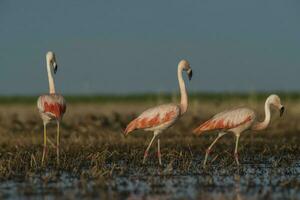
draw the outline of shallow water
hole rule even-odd
[[[5,181],[0,183],[0,199],[36,198],[55,199],[63,197],[67,199],[79,199],[83,198],[100,199],[114,198],[121,199],[203,199],[300,199],[300,162],[294,162],[289,166],[275,166],[273,157],[262,164],[243,164],[240,168],[231,166],[220,168],[217,163],[205,170],[201,169],[186,173],[180,173],[175,170],[170,171],[167,166],[164,168],[160,168],[154,165],[149,167],[146,171],[141,171],[133,169],[125,175],[121,176],[112,175],[110,178],[96,179],[91,179],[80,177],[76,177],[67,172],[49,171],[39,175],[34,175],[22,181],[12,180]]]

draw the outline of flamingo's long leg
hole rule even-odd
[[[144,154],[143,163],[144,164],[148,155],[149,150],[156,136],[155,132],[154,135],[149,144]]]
[[[204,168],[206,165],[206,161],[207,163],[208,156],[212,148],[219,139],[226,134],[228,134],[226,132],[223,132],[219,133],[217,137],[211,144],[206,151],[205,157],[203,165]]]
[[[57,139],[56,137],[57,141],[56,149],[57,157],[57,165],[61,164],[60,163],[59,155],[60,153],[60,123],[61,122],[57,121]]]
[[[160,140],[159,137],[157,143],[158,141],[158,150],[157,155],[158,153],[159,164],[162,165],[161,155],[160,146]]]
[[[47,149],[47,135],[46,124],[44,124],[44,138],[43,149],[42,162],[42,166],[44,163],[45,157]]]
[[[238,145],[240,134],[236,134],[236,141],[235,146],[235,150],[234,154],[237,165],[241,164],[239,163],[238,152]]]

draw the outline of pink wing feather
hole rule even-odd
[[[43,95],[39,97],[37,105],[40,113],[44,113],[49,115],[49,117],[54,118],[61,119],[64,114],[66,111],[66,104],[64,99],[62,95],[56,94],[51,94],[47,95]]]
[[[129,123],[124,132],[125,136],[126,135],[133,131],[137,129],[144,129],[156,127],[168,122],[170,122],[177,119],[180,114],[180,109],[178,105],[168,104],[166,105],[162,105],[157,107],[151,108],[145,111],[138,117]]]
[[[193,133],[198,134],[200,134],[206,131],[217,130],[227,130],[235,128],[250,121],[254,121],[255,115],[253,111],[249,109],[245,108],[240,108],[238,109],[230,110],[222,112],[214,116],[214,117],[200,125],[200,126],[193,130]]]

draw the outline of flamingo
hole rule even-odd
[[[188,77],[190,81],[192,77],[192,70],[188,61],[186,60],[181,60],[178,65],[178,70],[177,72],[179,85],[181,96],[181,100],[180,104],[170,103],[172,104],[166,104],[158,106],[148,109],[145,111],[135,119],[129,123],[124,132],[125,137],[130,133],[135,130],[140,130],[151,131],[153,132],[153,136],[144,154],[143,163],[144,164],[148,155],[149,150],[153,142],[158,135],[171,126],[187,111],[188,105],[188,97],[184,81],[182,76],[182,72],[186,70]],[[160,147],[160,140],[158,137],[157,141],[158,149],[157,156],[158,154],[159,164],[162,165]]]
[[[251,109],[247,108],[239,108],[225,111],[217,114],[207,121],[192,131],[196,134],[199,135],[207,131],[218,130],[220,131],[217,137],[211,144],[206,151],[206,153],[203,165],[205,168],[208,156],[210,153],[212,148],[219,139],[223,136],[229,132],[231,132],[235,135],[236,139],[234,155],[237,165],[239,165],[238,150],[238,145],[240,134],[247,130],[251,130],[258,131],[263,130],[267,128],[270,122],[271,117],[271,113],[270,109],[271,105],[278,109],[281,117],[285,109],[281,102],[281,101],[278,95],[272,94],[266,99],[265,106],[265,119],[261,122],[257,121],[257,116],[255,112]]]
[[[58,68],[54,52],[49,51],[46,55],[47,71],[48,75],[49,87],[49,94],[41,95],[38,99],[37,104],[38,110],[43,121],[44,129],[44,142],[42,160],[42,165],[44,164],[45,156],[47,149],[47,124],[52,121],[56,121],[57,125],[57,139],[56,137],[57,143],[56,147],[57,161],[58,166],[59,164],[59,157],[60,135],[60,122],[66,110],[66,103],[64,97],[61,95],[56,93],[55,88],[53,73],[56,74]]]

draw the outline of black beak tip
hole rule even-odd
[[[58,67],[57,64],[54,68],[54,74],[58,73],[57,72]]]
[[[188,73],[188,77],[190,81],[191,80],[193,75],[193,71],[192,70]]]
[[[282,116],[285,110],[285,107],[283,105],[280,109],[280,118]]]

